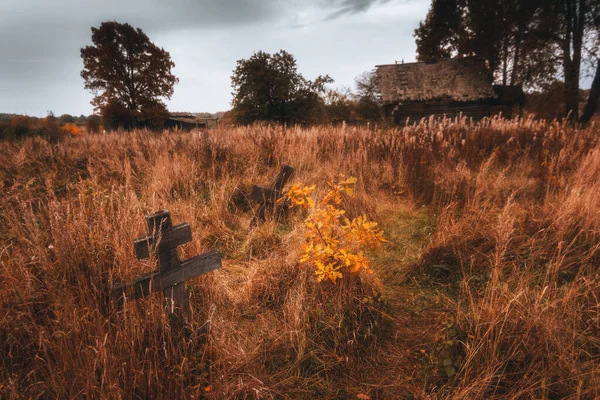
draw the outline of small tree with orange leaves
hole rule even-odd
[[[311,196],[316,186],[308,186],[300,184],[293,185],[281,200],[288,200],[292,207],[297,206],[305,208],[312,211],[304,223],[306,230],[306,241],[303,247],[303,252],[299,262],[314,267],[317,281],[328,280],[335,284],[338,278],[342,278],[344,272],[356,273],[360,271],[372,273],[369,262],[364,253],[365,249],[376,248],[386,241],[376,222],[369,221],[364,214],[351,220],[345,216],[346,212],[342,207],[344,196],[354,196],[353,186],[358,179],[351,177],[334,184],[329,183],[329,188],[316,207],[316,201]]]

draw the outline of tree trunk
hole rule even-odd
[[[579,93],[578,75],[577,77],[574,70],[573,61],[568,60],[565,64],[565,81],[564,88],[565,98],[566,114],[569,120],[576,122],[579,116],[578,113]]]
[[[520,24],[515,35],[515,45],[514,43],[515,48],[514,50],[513,65],[510,82],[510,85],[513,86],[517,83],[518,75],[518,70],[520,59],[520,52],[522,32],[522,27]]]
[[[587,125],[590,121],[592,117],[597,110],[598,104],[598,100],[600,96],[600,60],[598,60],[598,64],[592,84],[587,102],[580,121],[582,125]]]
[[[502,83],[505,87],[506,86],[508,81],[508,60],[509,44],[508,37],[505,37],[503,41],[503,58]]]
[[[565,38],[562,45],[563,49],[563,65],[565,80],[565,100],[566,112],[569,119],[574,122],[578,121],[579,115],[578,109],[579,103],[579,83],[581,63],[581,57],[585,19],[585,15],[587,11],[587,5],[586,0],[566,0],[565,5]],[[571,45],[573,51],[571,57]]]

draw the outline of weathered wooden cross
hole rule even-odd
[[[288,165],[283,165],[277,175],[272,185],[268,188],[255,185],[252,188],[250,196],[251,199],[261,204],[251,222],[250,226],[253,227],[260,223],[265,221],[266,212],[273,210],[276,202],[282,195],[282,190],[294,171],[294,168]]]
[[[173,226],[169,210],[163,210],[155,213],[146,215],[149,235],[134,240],[134,248],[137,259],[145,259],[151,256],[158,258],[159,265],[158,270],[142,276],[136,277],[133,281],[119,284],[112,288],[112,295],[118,304],[122,304],[125,299],[137,299],[148,295],[152,293],[162,291],[165,298],[170,299],[171,313],[177,307],[185,311],[189,310],[189,304],[184,287],[184,281],[221,267],[221,254],[217,251],[213,251],[196,256],[181,262],[178,255],[177,247],[191,241],[192,235],[189,223],[185,223]]]

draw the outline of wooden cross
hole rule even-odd
[[[148,295],[152,293],[162,291],[165,298],[169,299],[171,312],[177,307],[185,311],[189,310],[189,304],[184,287],[184,281],[206,273],[221,267],[221,255],[217,250],[202,254],[181,262],[178,255],[177,247],[191,241],[192,237],[190,223],[185,223],[173,226],[169,210],[163,210],[155,213],[146,215],[149,235],[134,240],[134,248],[137,259],[145,259],[151,256],[158,258],[159,265],[158,270],[142,276],[136,277],[133,281],[119,284],[112,288],[112,295],[118,304],[122,304],[126,298],[131,299],[137,299]]]
[[[276,200],[280,198],[282,194],[282,190],[294,171],[294,168],[288,165],[283,165],[277,175],[272,185],[268,188],[255,185],[252,188],[250,196],[251,199],[261,204],[254,217],[251,222],[251,227],[255,226],[260,222],[265,222],[266,210],[273,210]]]

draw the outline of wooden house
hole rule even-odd
[[[187,130],[209,128],[218,126],[218,118],[207,118],[197,117],[195,113],[179,112],[169,112],[169,116],[165,122],[165,129],[172,129]]]
[[[491,77],[482,61],[476,57],[442,59],[429,62],[401,63],[376,66],[376,81],[386,118],[402,125],[408,121],[417,122],[421,119],[429,117],[454,117],[463,115],[477,120],[500,113],[510,119],[515,112],[515,106],[522,106],[524,96],[520,87],[508,86],[494,86]]]

